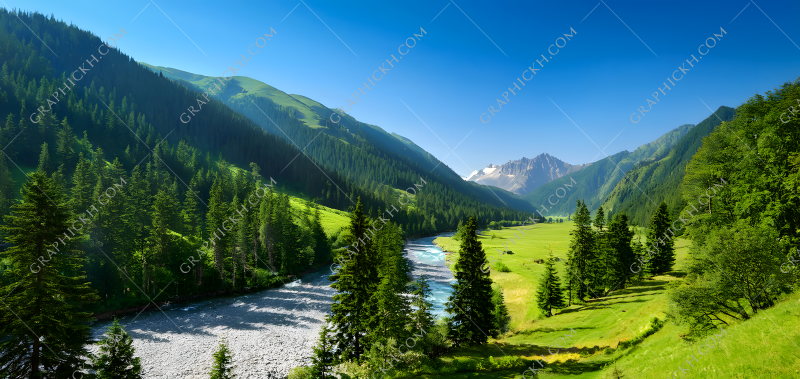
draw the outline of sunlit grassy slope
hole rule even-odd
[[[607,297],[568,307],[549,318],[542,318],[535,306],[535,292],[544,266],[533,261],[547,258],[550,248],[561,261],[556,264],[563,285],[565,280],[564,263],[570,238],[571,223],[539,224],[523,234],[516,229],[486,231],[479,237],[490,260],[498,258],[497,248],[505,249],[507,241],[513,254],[499,258],[512,271],[507,273],[491,270],[491,277],[503,290],[512,320],[511,333],[484,346],[454,350],[445,359],[471,359],[485,362],[489,357],[517,356],[528,359],[544,359],[551,364],[539,373],[541,378],[573,377],[578,378],[613,378],[613,361],[625,378],[668,378],[677,369],[677,377],[720,378],[800,378],[800,329],[796,326],[800,313],[799,294],[794,295],[749,321],[729,326],[716,345],[714,339],[707,341],[713,348],[704,348],[702,357],[698,352],[698,345],[683,340],[680,336],[687,331],[670,321],[660,330],[633,347],[616,349],[619,342],[630,340],[644,332],[653,317],[664,319],[667,305],[666,288],[669,282],[678,279],[673,276],[660,276],[633,286],[615,291]],[[486,371],[418,376],[428,378],[522,378],[523,369],[501,371]],[[675,272],[685,270],[688,242],[681,239],[676,242],[677,253]],[[458,251],[458,241],[443,237],[435,240],[448,251]],[[448,256],[449,264],[455,262],[457,253]],[[553,347],[553,356],[548,351],[549,345]],[[680,366],[687,371],[681,376]],[[691,359],[694,367],[685,362]],[[565,348],[556,351],[558,345]],[[695,362],[691,354],[699,359]]]

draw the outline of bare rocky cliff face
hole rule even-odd
[[[510,161],[502,165],[489,165],[484,169],[473,172],[466,180],[485,185],[501,188],[519,195],[524,195],[532,191],[540,186],[553,180],[585,168],[589,164],[579,165],[572,165],[562,161],[546,153],[544,153],[530,159],[524,157],[519,160]]]

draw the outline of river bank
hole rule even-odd
[[[207,378],[213,361],[212,356],[222,338],[226,338],[236,367],[234,373],[241,379],[268,378],[271,372],[283,378],[294,367],[311,364],[310,357],[325,316],[330,313],[334,292],[328,279],[331,272],[325,265],[293,282],[278,288],[262,290],[237,296],[212,297],[189,303],[170,303],[156,310],[125,314],[119,321],[133,337],[136,354],[141,360],[144,378]],[[444,305],[452,292],[453,274],[445,263],[446,253],[433,242],[436,238],[454,234],[446,233],[440,235],[408,240],[404,247],[405,256],[414,264],[412,274],[415,279],[424,274],[428,279],[432,294],[433,312],[436,317],[445,316]],[[111,320],[96,322],[92,327],[93,339],[100,340]],[[91,346],[90,350],[96,353],[96,346]]]
[[[223,336],[227,339],[236,367],[234,371],[238,378],[247,379],[265,378],[271,371],[285,377],[293,367],[310,364],[310,356],[317,337],[318,330],[325,316],[329,313],[333,294],[326,269],[321,269],[301,278],[300,282],[294,282],[282,287],[234,297],[214,298],[189,304],[172,305],[157,311],[125,316],[119,320],[133,337],[137,356],[141,357],[143,376],[149,378],[207,378],[213,361],[212,356]],[[92,327],[93,337],[99,340],[110,322],[98,322]]]

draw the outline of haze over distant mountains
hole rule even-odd
[[[466,180],[500,188],[521,195],[529,193],[542,185],[571,173],[576,172],[584,168],[590,164],[576,165],[569,164],[544,152],[532,159],[524,158],[510,161],[502,165],[489,164],[486,168],[474,171]]]

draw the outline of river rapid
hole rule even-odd
[[[216,351],[221,338],[226,338],[235,364],[234,373],[241,379],[267,378],[270,371],[284,377],[293,367],[311,364],[310,358],[324,317],[330,313],[332,298],[335,292],[330,286],[328,267],[302,277],[299,282],[290,283],[282,287],[234,297],[216,298],[188,304],[167,305],[158,310],[124,316],[119,320],[133,338],[136,355],[141,358],[144,378],[207,378],[213,363],[212,353]],[[444,305],[452,290],[450,286],[453,276],[445,264],[445,253],[432,243],[435,236],[406,241],[405,255],[414,265],[413,276],[416,280],[423,273],[428,279],[432,292],[431,298],[436,316],[444,316]],[[92,332],[95,339],[99,339],[112,322],[104,321],[93,324]],[[97,349],[93,346],[90,350],[96,353]]]

